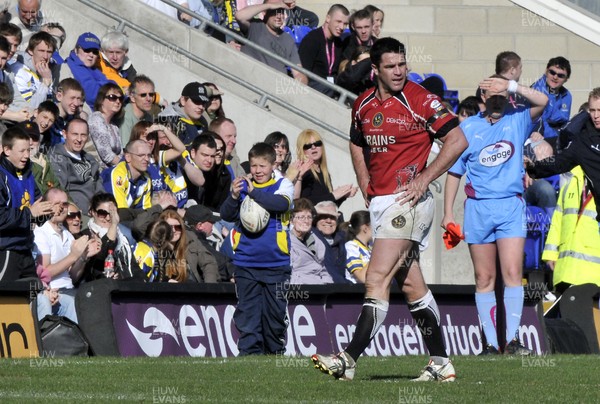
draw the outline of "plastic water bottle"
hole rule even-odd
[[[113,250],[109,250],[106,258],[104,264],[104,273],[105,277],[110,278],[112,278],[114,274],[115,261],[113,253]]]

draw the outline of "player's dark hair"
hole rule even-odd
[[[406,52],[404,44],[394,38],[388,37],[377,39],[371,48],[370,53],[370,57],[373,64],[378,67],[381,61],[382,55],[386,53],[395,53],[402,54],[406,56]]]

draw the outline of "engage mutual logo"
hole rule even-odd
[[[500,165],[506,162],[511,158],[514,153],[514,146],[511,142],[505,141],[501,141],[494,144],[486,146],[484,149],[482,149],[479,155],[479,160],[482,165],[488,167],[492,167]]]

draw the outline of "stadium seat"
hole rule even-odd
[[[351,30],[348,28],[346,28],[342,33],[340,37],[340,38],[342,41],[351,34]]]
[[[419,74],[414,72],[410,72],[408,75],[408,79],[418,84],[420,84],[424,79]]]
[[[525,242],[524,270],[540,270],[544,268],[542,264],[541,257],[549,227],[550,227],[551,217],[544,209],[536,206],[527,206],[526,210],[527,220],[527,234]]]
[[[295,25],[291,28],[287,26],[283,27],[283,30],[291,35],[294,39],[296,46],[299,46],[302,40],[312,29],[311,27],[304,25]]]

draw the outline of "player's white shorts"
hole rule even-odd
[[[421,198],[415,207],[410,208],[408,203],[401,205],[395,200],[403,194],[395,194],[373,197],[370,203],[369,208],[371,216],[371,226],[373,230],[373,237],[387,239],[404,239],[416,241],[423,246],[427,243],[427,238],[433,221],[435,205],[433,196],[429,190]]]

